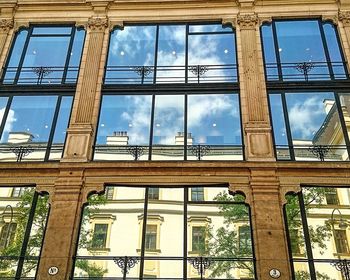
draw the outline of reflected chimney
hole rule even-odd
[[[27,132],[9,132],[8,137],[8,143],[15,144],[23,143],[27,143],[32,142],[32,141],[34,137],[33,135]]]
[[[327,115],[333,106],[335,102],[334,100],[325,99],[323,102],[326,114],[327,112]]]
[[[176,136],[175,137],[175,145],[184,145],[184,139],[185,133],[183,132],[177,132]],[[192,133],[188,133],[187,136],[187,145],[192,145],[193,143]]]
[[[127,134],[127,131],[114,131],[112,136],[107,136],[106,143],[107,145],[111,145],[124,146],[128,145],[128,142],[129,138]]]

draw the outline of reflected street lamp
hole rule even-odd
[[[337,221],[338,222],[339,228],[343,230],[347,229],[349,224],[347,222],[343,217],[342,214],[338,208],[334,208],[332,212],[331,217],[331,223],[333,234],[335,233],[334,225]],[[333,266],[339,271],[341,272],[345,279],[346,280],[350,280],[350,264],[349,260],[345,259],[340,260],[340,256],[338,256],[339,260],[338,261],[334,261],[330,264]],[[334,213],[337,211],[339,215],[339,220],[338,220],[334,217]]]
[[[11,226],[13,219],[13,209],[11,205],[7,205],[4,210],[2,214],[2,218],[0,220],[0,227],[2,227],[6,225],[5,216],[5,214],[8,208],[10,211],[10,220],[5,237],[5,241],[4,248],[6,248],[9,244],[9,237]]]

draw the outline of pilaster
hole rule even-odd
[[[251,178],[250,185],[252,193],[252,200],[251,209],[255,254],[257,262],[257,278],[261,280],[271,280],[269,273],[271,269],[277,269],[282,273],[279,279],[284,280],[291,279],[289,264],[289,259],[287,242],[285,233],[285,229],[279,187],[279,183],[274,169],[253,169],[251,172]]]
[[[57,280],[62,280],[69,279],[72,267],[73,257],[75,250],[78,237],[78,232],[82,210],[83,171],[61,171],[59,178],[55,184],[55,189],[51,198],[50,216],[48,220],[45,237],[45,241],[43,245],[41,258],[37,276],[38,280],[48,279]],[[58,267],[58,274],[49,276],[48,271],[50,267]]]
[[[2,68],[4,64],[9,49],[12,36],[13,33],[14,23],[12,18],[2,18],[4,19],[0,19],[0,67]]]
[[[268,114],[267,96],[264,76],[263,61],[261,51],[260,33],[258,24],[259,20],[255,13],[239,14],[237,18],[237,41],[240,87],[242,115],[244,133],[246,148],[246,159],[255,161],[260,160],[265,160],[274,161],[271,130]]]
[[[344,53],[346,57],[346,62],[347,60],[349,64],[350,58],[350,10],[348,11],[340,11],[339,14],[338,18],[341,24],[339,25],[339,29],[340,37],[342,42],[342,46],[344,50]],[[350,70],[349,65],[348,63],[348,70]]]
[[[108,22],[107,17],[91,17],[87,25],[88,29],[82,58],[80,71],[73,108],[71,122],[67,134],[67,142],[64,154],[63,161],[87,161],[91,158],[92,150],[92,145],[97,122],[99,105],[100,103],[102,83],[107,52],[107,48],[109,35]]]

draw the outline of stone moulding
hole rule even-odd
[[[237,23],[240,27],[242,29],[255,29],[256,26],[258,22],[258,18],[256,14],[255,13],[253,14],[239,14],[237,18]]]

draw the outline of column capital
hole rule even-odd
[[[237,19],[237,25],[239,25],[240,29],[244,30],[245,29],[255,29],[258,22],[258,18],[256,14],[254,13],[250,14],[238,14]]]
[[[87,25],[88,27],[91,31],[104,32],[106,28],[107,28],[109,24],[108,22],[108,18],[106,17],[90,17]]]
[[[345,26],[350,26],[350,11],[339,11],[339,19],[343,24]]]
[[[12,18],[9,18],[5,19],[0,19],[0,32],[3,32],[8,33],[14,26],[14,22]]]

